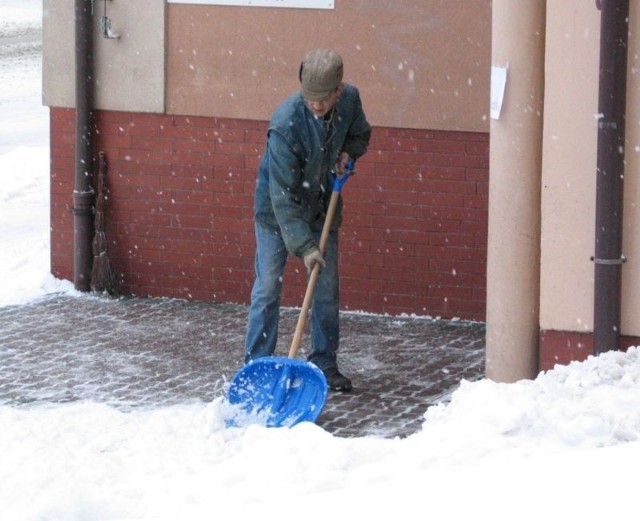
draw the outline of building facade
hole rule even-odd
[[[487,113],[490,9],[488,3],[402,1],[320,2],[325,8],[289,7],[282,1],[220,6],[223,2],[99,1],[95,1],[94,24],[96,147],[107,157],[109,198],[106,207],[106,229],[110,260],[121,275],[124,293],[240,303],[248,302],[253,276],[253,192],[268,119],[279,103],[299,88],[297,75],[301,58],[308,49],[322,46],[337,49],[345,60],[345,80],[359,86],[367,116],[374,127],[372,145],[344,190],[345,220],[341,237],[342,308],[379,313],[402,313],[484,320],[488,161],[489,142]],[[73,214],[75,122],[74,99],[74,1],[45,1],[45,104],[51,107],[52,149],[52,270],[57,277],[73,279]],[[284,304],[300,305],[305,283],[302,264],[292,260],[288,268]],[[100,23],[105,13],[117,38],[104,37]]]
[[[533,377],[537,371],[594,354],[594,256],[600,27],[601,13],[596,3],[577,0],[447,0],[259,0],[98,0],[94,1],[95,147],[107,157],[109,194],[105,219],[109,253],[126,293],[226,302],[248,303],[253,276],[252,197],[268,119],[280,101],[299,88],[297,74],[301,56],[312,47],[332,47],[345,57],[345,81],[359,86],[366,113],[374,128],[370,149],[344,190],[345,218],[341,234],[342,309],[379,313],[410,314],[487,321],[488,365],[497,365],[491,377],[504,381]],[[51,109],[52,272],[60,278],[73,279],[73,212],[75,135],[74,0],[45,0],[44,101]],[[622,286],[621,291],[621,348],[639,342],[640,288],[638,216],[640,145],[640,88],[638,84],[640,5],[630,0],[627,82]],[[284,304],[298,306],[305,286],[303,265],[293,259],[288,268]],[[492,66],[507,70],[500,116],[490,118]],[[109,19],[110,33],[100,21]]]

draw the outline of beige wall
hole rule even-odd
[[[266,120],[283,98],[299,88],[297,73],[301,57],[310,48],[321,46],[334,47],[345,58],[345,80],[360,86],[368,117],[374,125],[413,128],[488,131],[488,111],[491,9],[489,0],[469,2],[464,0],[336,0],[334,10],[287,9],[176,4],[169,4],[167,102],[168,113],[192,114]]]
[[[282,99],[298,88],[297,72],[302,55],[309,47],[332,46],[345,56],[345,80],[360,86],[368,117],[374,125],[449,130],[488,131],[488,109],[491,13],[490,0],[467,1],[463,0],[336,0],[334,9],[290,9],[183,4],[166,4],[165,0],[109,0],[106,9],[114,32],[122,35],[117,41],[100,37],[100,22],[105,2],[96,2],[95,29],[96,106],[103,109],[267,120]],[[44,0],[44,105],[74,107],[74,0]]]
[[[590,259],[594,252],[595,230],[595,191],[596,171],[600,13],[594,3],[581,0],[547,0],[547,11],[545,109],[542,188],[541,291],[540,327],[545,330],[593,331],[594,266]],[[640,46],[640,2],[632,0],[630,22],[628,99],[625,192],[625,207],[624,254],[630,259],[623,267],[622,334],[640,335],[640,299],[636,298],[640,291],[638,213],[640,189],[637,177],[640,164],[640,79],[638,50]]]
[[[120,35],[119,39],[106,39],[101,36],[100,20],[104,12],[104,1],[95,2],[94,27],[94,47],[96,82],[96,105],[98,109],[125,110],[144,112],[164,112],[165,92],[165,0],[109,0],[107,4],[107,13],[112,22],[112,31]],[[74,0],[44,0],[43,39],[43,103],[48,106],[71,107],[75,106],[75,51],[74,28]]]
[[[74,83],[75,71],[74,36],[74,0],[43,0],[43,104],[49,106],[71,107],[75,105],[75,87]]]
[[[640,292],[640,145],[640,2],[636,0],[631,0],[630,17],[632,28],[629,38],[629,73],[627,85],[627,137],[625,188],[624,243],[624,253],[628,260],[623,266],[623,280],[622,329],[625,334],[640,335],[640,300],[638,296]]]

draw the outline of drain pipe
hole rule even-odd
[[[597,0],[596,4],[601,11],[599,86],[596,200],[595,255],[593,259],[595,267],[594,294],[594,354],[619,349],[621,318],[621,269],[624,258],[622,252],[624,161],[625,131],[628,27],[629,19],[629,0]]]
[[[94,137],[95,119],[93,105],[94,98],[93,73],[93,0],[75,0],[75,78],[76,120],[75,163],[75,181],[73,197],[74,233],[74,286],[77,291],[90,291],[92,264],[93,202],[94,198],[93,182],[94,152]]]

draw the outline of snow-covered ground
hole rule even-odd
[[[313,424],[300,424],[291,429],[225,428],[221,401],[123,413],[106,405],[86,402],[26,407],[0,406],[0,519],[13,521],[142,520],[205,520],[259,516],[266,519],[395,519],[590,520],[638,518],[635,478],[640,459],[640,351],[634,347],[627,353],[614,352],[544,373],[535,380],[506,385],[488,381],[464,382],[449,404],[426,408],[422,431],[406,439],[337,439]],[[22,303],[56,291],[74,292],[70,282],[56,280],[49,274],[48,189],[48,110],[41,106],[40,47],[33,42],[41,27],[42,9],[40,0],[0,0],[0,280],[0,306]]]
[[[57,281],[50,276],[49,245],[49,110],[42,105],[42,4],[41,0],[0,0],[0,233],[3,241],[0,250],[0,272],[2,279],[0,290],[0,306],[18,303],[70,286],[62,281]]]

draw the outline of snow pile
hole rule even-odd
[[[257,426],[234,430],[224,427],[222,402],[200,403],[125,413],[105,405],[86,402],[30,408],[0,407],[0,518],[13,520],[138,519],[213,519],[230,513],[271,515],[293,507],[305,509],[305,518],[326,518],[325,508],[314,509],[312,505],[339,505],[345,515],[358,517],[395,511],[398,501],[407,512],[423,512],[440,520],[451,513],[474,515],[488,507],[507,516],[510,508],[520,509],[513,498],[531,501],[532,513],[544,508],[546,494],[556,494],[557,479],[563,475],[566,498],[578,493],[575,488],[640,458],[640,350],[633,348],[627,353],[613,352],[543,374],[535,380],[506,385],[483,381],[464,384],[449,404],[428,408],[423,430],[407,439],[335,438],[314,424],[304,423],[289,429],[269,429]],[[589,514],[585,504],[597,509],[615,498],[586,495],[567,512]],[[630,505],[632,496],[616,498],[612,511]],[[621,476],[614,484],[619,491],[629,487]],[[468,496],[480,503],[467,504]]]
[[[640,430],[640,351],[635,347],[626,352],[610,352],[598,357],[591,357],[582,363],[574,362],[566,366],[556,366],[553,371],[542,373],[533,381],[526,380],[513,384],[503,384],[485,380],[473,383],[463,382],[452,398],[451,406],[437,406],[427,410],[423,435],[440,448],[446,445],[451,429],[465,424],[469,443],[461,454],[459,445],[451,447],[450,454],[461,458],[482,456],[484,450],[489,454],[494,450],[512,450],[526,453],[544,450],[553,451],[568,448],[594,448],[638,441]],[[472,441],[479,438],[485,442],[490,439],[495,441],[479,447]]]
[[[42,2],[37,0],[0,0],[0,7],[0,136],[0,228],[2,236],[2,247],[0,251],[0,271],[3,281],[0,287],[0,306],[19,304],[51,292],[72,291],[71,283],[54,279],[50,274],[49,187],[49,148],[48,109],[42,106],[41,59]]]
[[[17,37],[28,35],[39,34],[42,30],[42,0],[3,0],[0,4],[0,38]]]
[[[6,154],[0,154],[0,170],[3,180],[0,190],[0,228],[2,236],[2,248],[0,248],[0,274],[5,274],[0,291],[0,306],[23,303],[47,293],[71,290],[70,283],[57,280],[50,274],[50,251],[48,175],[49,151],[47,147],[19,147]]]

